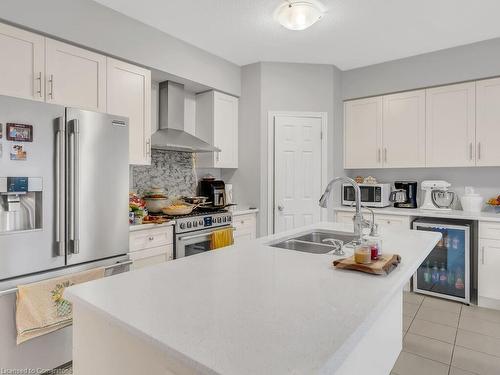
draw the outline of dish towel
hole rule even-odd
[[[16,305],[16,315],[17,343],[18,345],[28,340],[62,328],[72,324],[72,308],[71,303],[63,298],[64,289],[69,286],[104,277],[105,272],[104,267],[98,268],[78,273],[45,280],[39,282],[18,286]]]
[[[210,246],[211,250],[213,250],[232,245],[234,243],[233,234],[233,228],[227,228],[223,229],[217,230],[211,233],[211,241]]]

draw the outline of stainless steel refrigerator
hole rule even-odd
[[[100,266],[108,267],[110,273],[128,263],[128,197],[129,177],[128,154],[128,118],[0,96],[0,123],[3,131],[0,140],[0,328],[2,335],[0,342],[0,368],[28,368],[33,367],[52,368],[71,358],[71,330],[47,335],[15,347],[14,311],[16,286]]]

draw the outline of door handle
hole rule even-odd
[[[38,89],[35,93],[39,95],[39,97],[42,97],[42,72],[39,72],[37,78],[34,80],[38,81]]]
[[[71,129],[70,137],[71,143],[70,156],[71,164],[69,184],[70,198],[69,233],[69,237],[71,245],[71,251],[74,255],[79,253],[79,166],[80,162],[79,157],[79,123],[78,118],[70,121]]]
[[[50,88],[48,95],[49,95],[51,99],[54,99],[54,78],[53,74],[51,74],[49,80],[48,80]]]
[[[65,152],[64,147],[65,149],[65,137],[64,118],[60,117],[58,120],[58,125],[56,133],[56,169],[55,173],[56,181],[56,194],[55,201],[56,205],[55,212],[55,219],[57,251],[57,256],[65,256],[65,228],[62,220],[61,219],[65,214],[65,204],[63,190],[64,192],[65,176],[65,161],[64,156]]]

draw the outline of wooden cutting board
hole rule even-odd
[[[371,274],[380,275],[388,275],[393,269],[397,267],[401,260],[400,256],[396,254],[384,254],[383,256],[369,264],[360,264],[356,263],[353,256],[346,258],[335,260],[332,264],[338,269],[342,269],[353,270]]]

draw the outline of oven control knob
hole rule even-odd
[[[185,223],[180,223],[180,227],[181,229],[185,229],[186,226]]]
[[[193,226],[195,229],[198,225],[198,221],[195,220],[195,222],[194,220],[192,224]]]
[[[232,221],[232,217],[231,216],[227,216],[227,222],[231,222]]]
[[[225,224],[227,219],[226,217],[223,217],[222,220]]]
[[[191,222],[187,222],[187,228],[191,228],[192,224]]]
[[[222,222],[222,218],[220,216],[218,219],[217,217],[217,222],[220,223]]]
[[[204,222],[203,220],[199,220],[198,224],[201,226],[203,226]]]

